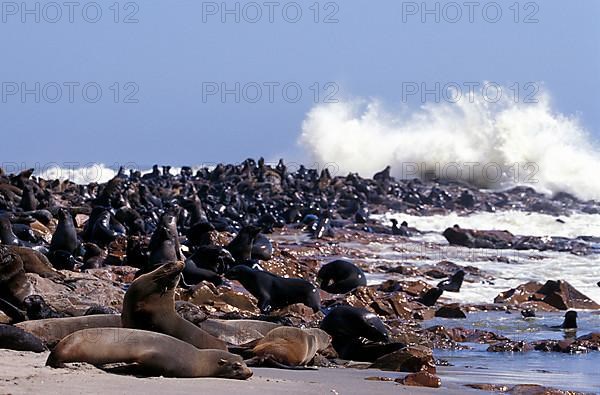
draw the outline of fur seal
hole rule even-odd
[[[448,279],[442,281],[436,286],[444,291],[451,292],[459,292],[464,279],[465,273],[463,270],[459,270]]]
[[[116,239],[120,235],[111,228],[111,213],[107,210],[103,210],[97,217],[95,222],[92,226],[91,231],[91,241],[92,241],[100,246],[104,247]]]
[[[35,320],[53,318],[62,318],[66,317],[66,315],[55,310],[52,306],[48,305],[46,301],[39,295],[30,295],[23,300],[23,306],[25,307],[27,316],[29,320]]]
[[[232,255],[236,262],[243,262],[251,259],[252,255],[252,249],[254,241],[260,232],[260,228],[255,226],[247,226],[242,228],[235,238],[228,244],[226,248],[230,251]]]
[[[317,352],[325,349],[331,344],[331,337],[325,332],[318,329],[311,329],[305,330],[293,327],[279,327],[268,332],[266,336],[258,341],[257,345],[252,349],[256,359],[252,362],[257,362],[262,365],[270,363],[274,363],[278,367],[288,367],[305,366],[313,360]]]
[[[200,349],[214,349],[227,350],[224,342],[216,338],[184,319],[175,312],[174,292],[184,266],[183,262],[178,261],[165,264],[151,272],[140,276],[132,283],[125,294],[121,318],[123,328],[129,328],[151,330],[167,334],[189,343]]]
[[[345,305],[341,305],[334,308],[326,315],[322,322],[320,327],[334,338],[338,337],[357,338],[364,338],[376,342],[389,342],[389,335],[387,329],[379,317],[375,314],[363,309]]]
[[[578,316],[576,311],[571,310],[566,312],[564,316],[564,320],[562,324],[558,326],[553,326],[553,328],[558,328],[570,330],[574,330],[577,329],[577,316]]]
[[[243,361],[241,357],[222,350],[200,350],[188,343],[164,334],[137,329],[115,328],[84,329],[74,333],[61,340],[48,357],[46,365],[53,367],[63,367],[65,363],[76,362],[86,362],[97,366],[112,363],[136,363],[145,374],[172,377],[216,377],[236,379],[246,379],[252,376],[252,372]]]
[[[45,351],[46,349],[42,341],[35,336],[15,326],[0,324],[0,348],[21,351],[30,351],[38,353]]]
[[[34,294],[34,288],[25,274],[22,260],[20,256],[11,251],[8,246],[0,245],[0,297],[7,298],[9,302],[19,304],[28,296]]]
[[[8,249],[19,256],[22,259],[25,272],[38,274],[42,277],[47,278],[56,279],[65,277],[61,273],[55,270],[46,256],[40,252],[26,247],[12,246]]]
[[[72,253],[78,248],[78,242],[77,233],[73,222],[73,218],[67,210],[61,209],[58,213],[59,222],[53,235],[50,246],[50,251],[64,251]]]
[[[427,291],[420,296],[417,300],[420,303],[426,306],[430,307],[434,306],[437,301],[442,294],[443,294],[443,290],[439,288],[435,287],[437,288],[432,288]]]
[[[11,221],[5,216],[0,216],[0,243],[6,245],[12,245],[17,246],[21,244],[20,240],[16,236],[13,231]]]
[[[148,248],[150,252],[148,262],[148,269],[151,270],[155,269],[158,265],[169,262],[177,261],[181,260],[181,254],[179,246],[177,230],[172,227],[169,223],[171,217],[163,216],[158,227],[152,235]]]
[[[265,260],[263,261],[270,260],[272,257],[273,251],[273,247],[271,241],[263,234],[259,233],[254,240],[252,245],[251,254],[251,258],[254,259]]]
[[[360,286],[366,286],[367,284],[366,277],[363,271],[352,263],[345,260],[336,260],[322,266],[317,275],[317,281],[320,285],[320,288],[332,294],[342,294],[347,293]]]
[[[296,303],[301,303],[313,309],[315,313],[320,310],[320,295],[317,288],[312,284],[305,280],[297,278],[284,278],[265,271],[253,269],[243,265],[237,265],[228,271],[225,275],[226,278],[239,281],[250,293],[258,299],[258,307],[262,313],[268,313],[272,310],[281,308]]]
[[[62,339],[70,334],[83,329],[117,327],[121,327],[121,319],[119,315],[105,314],[103,315],[94,315],[74,317],[58,318],[53,318],[20,322],[16,326],[40,338],[48,347],[52,347]]]

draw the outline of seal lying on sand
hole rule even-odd
[[[200,350],[188,343],[164,334],[136,329],[114,328],[100,328],[78,331],[61,340],[48,357],[46,365],[53,367],[63,367],[65,363],[76,362],[86,362],[97,366],[112,363],[136,363],[143,373],[151,375],[159,375],[171,377],[218,377],[236,379],[246,379],[252,376],[252,372],[243,361],[241,357],[222,350]]]
[[[19,351],[23,351],[42,352],[46,350],[42,341],[35,336],[28,332],[15,326],[0,324],[0,348],[9,349]]]
[[[285,368],[305,366],[313,360],[317,352],[326,349],[329,345],[331,341],[331,337],[324,331],[317,329],[309,329],[305,330],[293,327],[279,327],[270,331],[265,337],[258,341],[257,345],[253,348],[254,358],[246,362],[251,366],[256,365],[271,366]]]
[[[180,275],[184,267],[184,263],[180,261],[165,264],[151,272],[140,276],[133,282],[125,294],[121,318],[123,328],[142,329],[164,333],[189,343],[201,349],[212,349],[227,350],[224,342],[216,338],[178,315],[175,310],[174,291],[179,281]]]
[[[94,315],[74,317],[58,318],[53,318],[38,320],[33,320],[21,322],[15,325],[15,326],[28,332],[40,338],[48,347],[52,347],[62,339],[70,334],[80,330],[104,327],[121,327],[121,319],[119,315],[107,314],[102,315]]]

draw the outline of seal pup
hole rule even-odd
[[[363,271],[352,263],[345,260],[335,260],[321,267],[317,275],[317,283],[320,284],[320,288],[332,294],[344,294],[350,292],[360,286],[366,286],[367,284],[366,277]]]
[[[189,343],[200,349],[215,349],[226,350],[225,343],[184,319],[175,311],[174,291],[179,281],[180,275],[184,267],[184,263],[180,261],[175,261],[163,265],[151,272],[143,275],[134,280],[125,294],[121,318],[123,327],[148,330],[164,333]]]
[[[436,286],[444,291],[451,292],[459,292],[463,282],[465,276],[465,272],[463,270],[459,270],[448,279],[442,281]]]
[[[246,379],[252,376],[252,372],[246,365],[241,357],[222,350],[201,350],[188,343],[164,334],[137,329],[117,328],[99,328],[82,330],[69,335],[60,341],[50,354],[45,365],[57,368],[64,367],[64,363],[79,362],[86,362],[96,366],[114,363],[136,363],[143,373],[154,376],[179,377],[185,378],[200,377],[217,377],[235,379]]]
[[[272,365],[283,368],[300,367],[308,365],[314,358],[317,352],[325,349],[331,344],[331,337],[324,331],[317,329],[304,330],[299,328],[291,327],[278,327],[267,333],[264,338],[260,339],[252,351],[255,357],[245,362],[250,366],[260,365],[264,366]]]
[[[242,284],[252,295],[258,299],[258,307],[262,313],[267,314],[274,309],[278,309],[296,303],[301,303],[313,309],[315,313],[320,310],[320,296],[316,287],[308,281],[297,278],[288,278],[280,277],[265,271],[253,269],[243,265],[237,265],[228,271],[225,275],[226,279],[236,280]]]

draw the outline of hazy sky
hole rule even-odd
[[[600,137],[600,24],[600,3],[596,0],[571,2],[548,0],[533,2],[428,2],[429,14],[424,13],[420,3],[393,0],[320,2],[245,2],[153,1],[136,2],[74,2],[70,3],[2,2],[0,29],[0,79],[3,83],[0,104],[0,161],[34,164],[50,162],[156,163],[195,164],[219,161],[238,161],[248,157],[302,157],[297,141],[303,118],[316,103],[352,97],[379,98],[391,106],[402,105],[410,88],[425,86],[431,89],[451,83],[466,88],[464,83],[489,81],[520,90],[519,101],[541,86],[551,93],[556,111],[577,115],[596,138]],[[409,105],[420,105],[420,94],[410,95]],[[432,93],[424,101],[436,100]]]

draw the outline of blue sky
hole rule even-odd
[[[151,164],[157,162],[179,165],[241,160],[247,157],[302,157],[297,141],[302,121],[315,102],[352,97],[379,98],[391,106],[403,104],[403,87],[412,82],[432,87],[436,84],[490,81],[508,86],[535,82],[551,93],[555,110],[567,114],[576,114],[598,140],[600,136],[600,114],[598,110],[600,85],[600,1],[520,1],[476,2],[471,23],[468,8],[461,6],[462,17],[455,23],[456,9],[442,7],[448,2],[438,2],[440,23],[434,14],[422,15],[421,2],[378,1],[373,3],[351,0],[332,2],[272,2],[271,8],[263,3],[237,3],[238,12],[224,13],[221,2],[147,0],[143,2],[120,2],[118,16],[111,2],[79,2],[71,8],[39,5],[39,11],[35,11],[35,2],[26,2],[29,13],[19,3],[3,2],[0,23],[0,79],[3,83],[0,104],[0,162],[35,163],[95,162]],[[239,82],[239,104],[232,93],[221,98],[220,88],[234,89]],[[503,13],[498,22],[492,23],[498,5]],[[235,10],[236,2],[228,1],[226,7]],[[435,1],[428,1],[427,9],[435,9]],[[406,105],[420,105],[413,97]]]

